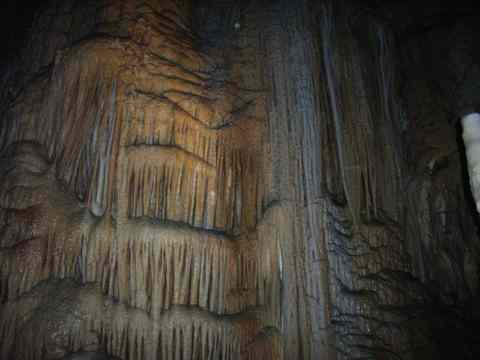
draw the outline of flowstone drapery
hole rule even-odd
[[[277,246],[262,222],[264,206],[261,146],[264,123],[259,90],[235,78],[241,75],[214,46],[202,46],[191,28],[192,16],[190,6],[168,1],[131,1],[91,3],[59,2],[40,16],[37,26],[48,18],[60,23],[44,30],[50,50],[32,42],[32,52],[38,51],[38,64],[46,63],[50,66],[28,83],[8,109],[3,135],[3,173],[2,204],[4,219],[1,256],[2,358],[59,358],[68,354],[96,350],[125,359],[256,358],[277,358],[275,323],[278,293]],[[90,21],[90,10],[95,21],[75,25],[79,18]]]
[[[288,360],[293,359],[414,358],[419,348],[431,346],[422,332],[429,319],[411,323],[412,305],[428,297],[426,284],[440,272],[447,278],[444,289],[465,286],[453,278],[459,271],[439,244],[445,243],[438,225],[471,234],[471,223],[452,222],[436,212],[460,198],[436,191],[432,173],[428,176],[410,166],[408,156],[415,151],[404,140],[411,126],[398,95],[394,37],[378,18],[347,1],[286,1],[237,3],[226,1],[120,0],[106,1],[54,0],[37,14],[21,59],[9,69],[1,95],[2,122],[0,130],[1,179],[0,200],[0,359],[211,359]],[[476,271],[477,259],[464,247],[455,252],[468,264],[467,277]]]

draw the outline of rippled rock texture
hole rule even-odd
[[[227,2],[155,0],[53,1],[37,14],[23,55],[3,79],[1,132],[0,359],[224,359],[291,359],[414,358],[419,347],[430,347],[431,338],[417,332],[429,319],[411,319],[412,307],[428,297],[426,267],[436,263],[450,281],[443,288],[465,285],[450,273],[463,270],[472,280],[478,258],[471,248],[460,247],[463,269],[449,269],[449,253],[426,248],[450,218],[431,211],[432,204],[443,209],[449,204],[449,197],[432,200],[437,185],[430,177],[416,174],[407,162],[411,149],[403,140],[411,124],[399,99],[393,37],[380,21],[347,2]],[[462,230],[473,235],[473,223],[467,219]]]

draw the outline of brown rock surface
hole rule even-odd
[[[162,0],[54,1],[37,14],[17,70],[1,93],[0,167],[0,359],[252,359],[408,359],[425,354],[417,350],[431,347],[431,338],[421,332],[430,324],[423,312],[437,294],[446,304],[455,296],[465,299],[478,290],[478,253],[474,223],[467,207],[448,215],[451,210],[465,203],[458,161],[458,149],[446,121],[429,131],[427,114],[416,120],[411,108],[428,111],[417,103],[420,97],[431,99],[426,81],[412,92],[406,108],[399,95],[394,35],[378,18],[347,1],[251,2],[247,4]],[[418,63],[405,83],[414,88]]]

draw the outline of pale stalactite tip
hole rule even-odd
[[[475,200],[477,211],[480,212],[480,113],[471,113],[462,117],[461,121],[463,129],[463,138],[465,146],[471,190]]]

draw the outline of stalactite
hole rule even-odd
[[[60,184],[52,177],[51,168],[44,169],[45,163],[34,154],[29,154],[33,162],[22,162],[17,158],[31,148],[27,142],[26,150],[22,151],[22,145],[17,146],[15,166],[38,166],[45,172],[38,176],[47,178],[41,199],[48,202],[35,203],[24,210],[16,210],[17,203],[8,204],[9,209],[2,239],[4,243],[0,255],[2,259],[2,298],[12,299],[28,291],[43,280],[76,276],[83,282],[99,281],[104,289],[132,306],[142,308],[155,315],[174,305],[185,305],[200,306],[218,314],[239,312],[249,306],[266,305],[268,296],[264,281],[275,264],[255,257],[258,239],[253,233],[245,238],[231,238],[218,232],[197,229],[176,223],[135,217],[114,225],[108,218],[98,219],[61,188]],[[25,170],[16,176],[24,180]],[[45,216],[53,222],[45,223]],[[257,268],[263,263],[262,272]],[[11,178],[15,172],[8,173]],[[42,191],[36,186],[36,192]],[[19,186],[13,182],[12,187]]]
[[[242,269],[241,257],[251,257],[254,253],[254,248],[248,250],[250,254],[246,253],[239,242],[209,231],[198,231],[189,227],[140,219],[134,219],[118,228],[119,233],[117,253],[118,283],[118,291],[120,299],[133,306],[147,310],[155,317],[163,311],[175,304],[197,306],[207,309],[217,314],[234,313],[244,310],[248,306],[257,305],[255,297],[245,299],[234,292],[242,287],[255,294],[256,269]]]
[[[12,353],[19,359],[43,359],[44,353],[49,358],[58,358],[70,353],[85,351],[100,351],[124,359],[149,359],[153,358],[170,359],[212,358],[233,359],[254,359],[261,355],[266,359],[275,359],[275,352],[271,344],[275,342],[276,334],[270,329],[262,329],[258,316],[255,312],[219,317],[195,308],[177,307],[161,314],[154,321],[144,311],[123,305],[104,296],[96,285],[79,286],[71,281],[65,280],[57,283],[47,282],[38,287],[24,298],[6,304],[1,313],[4,346],[2,356],[6,358]],[[17,329],[22,329],[21,336],[13,337]]]
[[[399,191],[402,168],[400,164],[401,145],[394,135],[399,126],[400,109],[396,98],[389,36],[380,24],[368,25],[363,32],[367,34],[367,40],[363,40],[359,34],[348,28],[343,20],[341,11],[339,7],[324,5],[321,23],[322,49],[322,60],[328,87],[328,95],[331,109],[331,115],[335,128],[335,137],[345,193],[355,219],[359,222],[361,216],[371,219],[379,216],[379,210],[388,211],[391,216],[399,216],[398,206],[390,206],[397,202],[391,196]],[[363,23],[354,25],[360,27]]]
[[[10,118],[12,127],[5,142],[6,145],[20,141],[32,141],[47,147],[48,155],[55,165],[55,176],[81,199],[87,200],[95,213],[100,214],[105,210],[108,178],[108,162],[111,156],[113,146],[112,141],[116,117],[116,84],[99,59],[79,55],[71,54],[65,61],[59,60],[58,64],[45,80],[32,84],[33,91],[42,91],[41,97],[34,97],[32,102],[25,101],[19,101],[11,107],[7,116],[7,125]]]
[[[143,216],[180,221],[198,226],[236,232],[243,228],[253,228],[260,216],[257,203],[263,199],[261,177],[259,173],[258,149],[251,147],[246,135],[258,136],[259,124],[253,119],[242,119],[242,125],[217,129],[211,129],[166,101],[142,96],[142,98],[129,115],[132,120],[127,123],[125,143],[126,147],[124,155],[127,159],[126,171],[131,182],[128,189],[133,189],[130,193],[127,207],[131,212],[128,216]],[[159,203],[154,204],[145,197],[146,194],[155,197]],[[155,158],[155,153],[164,160]],[[168,199],[176,195],[176,199]],[[143,160],[137,161],[136,156]],[[174,191],[164,191],[168,188]]]
[[[164,311],[175,305],[197,306],[218,314],[228,314],[241,312],[252,306],[263,306],[272,310],[272,315],[264,320],[276,326],[275,320],[278,316],[279,306],[277,298],[280,284],[274,270],[278,268],[277,241],[271,220],[267,223],[261,222],[258,231],[244,236],[231,238],[215,231],[198,230],[187,225],[144,218],[134,218],[113,228],[111,224],[103,222],[96,225],[82,242],[82,250],[79,256],[80,276],[83,282],[97,281],[103,284],[105,291],[129,305],[145,310],[155,318]],[[106,242],[109,232],[114,240]]]
[[[50,66],[18,92],[16,101],[8,105],[6,120],[2,127],[2,154],[8,168],[3,179],[2,203],[1,298],[5,311],[1,313],[2,356],[22,359],[73,358],[101,352],[124,359],[178,358],[277,359],[281,346],[278,331],[278,238],[267,233],[274,224],[264,225],[261,218],[264,204],[261,154],[263,126],[256,103],[259,95],[229,80],[223,60],[198,48],[197,39],[173,3],[134,0],[91,7],[68,8],[65,12],[100,11],[100,16],[64,41],[53,41],[28,71],[37,72],[39,62]],[[90,36],[82,39],[83,30]]]

